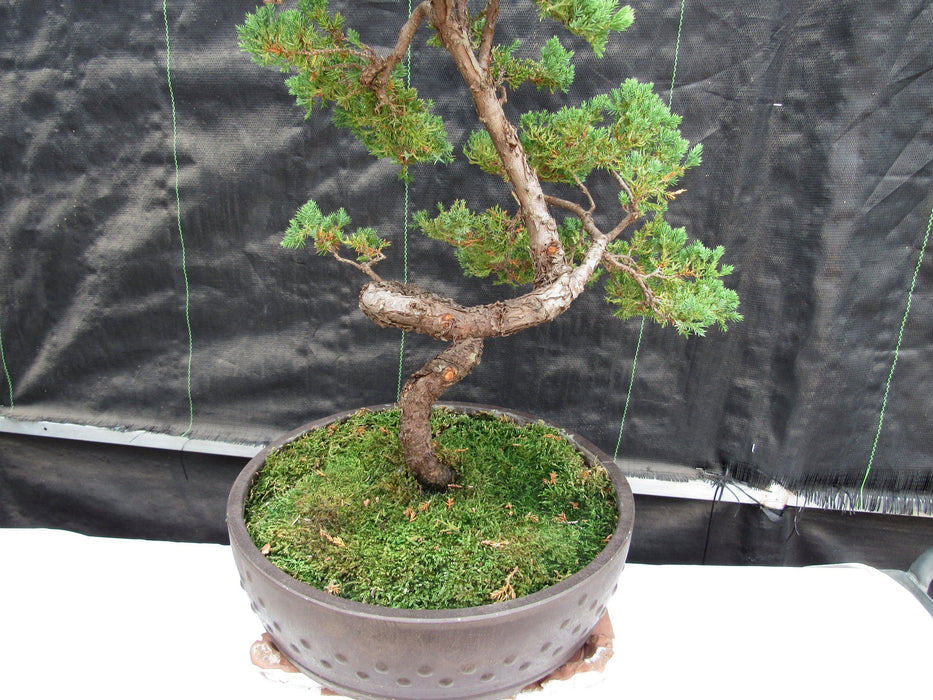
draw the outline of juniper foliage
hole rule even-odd
[[[529,165],[541,182],[576,186],[589,199],[588,179],[595,172],[609,173],[619,185],[617,212],[632,215],[643,224],[627,238],[612,240],[593,279],[606,272],[606,298],[620,318],[643,315],[686,334],[701,334],[710,326],[740,320],[737,295],[721,283],[733,268],[719,263],[724,251],[687,240],[684,229],[672,229],[662,218],[670,202],[684,191],[677,187],[685,172],[701,163],[702,145],[691,146],[679,133],[680,117],[672,113],[649,84],[629,78],[618,87],[579,103],[520,115],[518,135]],[[327,0],[300,0],[297,9],[282,10],[273,5],[262,6],[239,27],[240,45],[258,62],[292,73],[285,83],[309,116],[328,106],[335,123],[352,131],[374,157],[396,161],[402,177],[411,177],[410,167],[423,163],[450,163],[454,154],[442,118],[407,84],[400,60],[393,65],[364,43],[339,12],[332,11]],[[439,206],[435,217],[419,211],[414,222],[423,234],[452,245],[465,274],[515,286],[534,282],[533,261],[522,211],[509,212],[498,206],[472,213],[462,200]],[[566,92],[574,77],[573,55],[555,35],[540,47],[540,61],[519,57],[519,41],[490,47],[488,79],[501,94],[527,84],[554,92]],[[344,209],[325,215],[313,201],[303,206],[290,224],[282,245],[298,248],[311,240],[318,253],[338,256],[342,247],[351,249],[370,274],[389,243],[368,227],[348,234],[350,219]],[[535,0],[541,20],[552,20],[589,42],[596,56],[603,56],[612,34],[623,31],[633,22],[633,11],[614,0]],[[577,265],[596,235],[586,219],[597,203],[573,207],[554,199],[574,216],[558,228],[565,261]],[[490,132],[480,128],[470,136],[463,151],[468,161],[485,172],[510,180]],[[491,5],[471,16],[470,51],[480,54]],[[443,49],[441,38],[434,32],[425,43]]]

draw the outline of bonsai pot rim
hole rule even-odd
[[[272,580],[322,605],[363,617],[387,619],[405,618],[415,622],[420,619],[431,621],[447,618],[481,620],[515,608],[532,608],[550,603],[552,598],[572,589],[592,571],[599,569],[629,545],[634,521],[634,498],[627,481],[610,471],[616,491],[617,507],[619,520],[612,537],[602,551],[582,569],[556,584],[520,598],[473,607],[436,609],[415,609],[393,608],[354,601],[338,597],[293,578],[270,562],[261,554],[246,530],[244,519],[244,506],[255,477],[273,451],[295,440],[313,429],[346,419],[364,409],[356,409],[332,415],[307,424],[275,440],[249,461],[237,478],[229,494],[227,510],[227,523],[230,536],[245,552],[253,552],[258,568]],[[522,422],[535,422],[541,419],[532,415],[494,406],[461,402],[443,402],[437,406],[465,413],[489,412],[512,417]],[[584,438],[562,430],[565,436],[571,439],[588,461],[605,463],[609,456]],[[374,412],[394,408],[396,404],[381,404],[364,408]]]
[[[466,608],[428,609],[391,608],[340,598],[293,578],[267,560],[249,536],[244,521],[245,504],[253,483],[270,453],[313,429],[345,419],[362,409],[356,409],[313,421],[273,441],[245,466],[232,486],[227,505],[227,526],[242,586],[279,649],[305,673],[330,688],[358,698],[483,698],[504,697],[547,675],[570,658],[605,611],[607,600],[613,595],[629,548],[634,522],[634,496],[623,474],[607,454],[585,439],[544,421],[573,443],[589,463],[602,465],[609,473],[615,489],[618,519],[614,532],[603,550],[580,570],[552,586],[515,599]],[[467,681],[473,670],[462,670],[457,689],[450,687],[452,675],[432,691],[415,687],[378,691],[356,678],[374,680],[368,672],[351,677],[335,666],[350,663],[356,653],[366,654],[359,639],[371,633],[407,647],[423,632],[428,652],[447,645],[470,644],[469,650],[482,660],[500,650],[496,645],[481,654],[475,645],[512,644],[512,649],[525,648],[519,669],[502,669],[502,678],[491,683],[494,673],[477,674],[479,678]],[[520,424],[543,420],[532,415],[488,405],[444,401],[437,406],[465,413],[487,412],[515,419]],[[324,627],[351,635],[360,652],[344,653],[325,640],[332,638]],[[310,668],[302,660],[312,646],[328,645],[330,661],[316,659],[323,668]],[[533,653],[516,642],[518,637],[536,640]],[[393,408],[395,403],[365,407],[372,412]],[[413,684],[413,675],[398,678],[398,685]],[[374,672],[385,673],[377,665]],[[501,659],[502,667],[511,663]]]

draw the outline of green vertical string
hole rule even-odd
[[[621,443],[625,421],[629,406],[636,371],[637,359],[641,343],[646,318],[642,317],[633,360],[629,384],[620,425],[616,446],[613,456],[613,460],[617,459]]]
[[[172,149],[175,175],[174,188],[176,204],[176,220],[181,249],[181,265],[184,282],[185,300],[185,315],[188,344],[186,386],[189,415],[189,423],[182,436],[187,436],[193,428],[194,411],[192,389],[192,376],[193,342],[190,308],[190,287],[187,269],[186,248],[182,226],[177,139],[177,113],[171,75],[171,55],[167,0],[163,0],[163,14],[165,29],[166,55],[166,75],[171,105],[172,123]]]
[[[628,412],[636,371],[637,360],[645,326],[645,317],[642,316],[634,354],[629,384],[619,428],[617,441],[613,458],[617,459],[623,435],[625,420]],[[670,91],[669,96],[669,108],[672,107],[673,94],[677,71],[679,55],[679,48],[681,40],[686,0],[681,0],[678,27],[676,38]]]
[[[669,108],[673,107],[672,106],[673,95],[678,64],[679,50],[682,32],[685,9],[685,4],[686,0],[682,0],[680,10],[677,34],[675,44],[675,49],[671,84],[669,94]]]
[[[901,322],[893,355],[892,363],[888,375],[884,389],[878,423],[868,462],[859,490],[856,507],[860,509],[863,503],[864,492],[873,464],[882,429],[890,389],[904,335],[906,324],[910,311],[913,294],[933,225],[933,209],[930,215],[909,289],[905,310]]]
[[[404,182],[403,241],[403,282],[407,284],[409,280],[409,238],[408,234],[409,226],[409,199],[410,193],[409,178],[405,177]],[[396,400],[400,402],[404,371],[404,363],[406,332],[402,331],[400,340],[397,394]],[[411,63],[411,51],[410,46],[406,54],[405,73],[406,87],[410,87]],[[412,0],[408,0],[408,15],[412,15]]]
[[[409,184],[406,178],[404,185],[404,212],[403,223],[404,227],[403,238],[403,280],[407,285],[409,276],[408,247]],[[404,373],[404,362],[406,333],[403,329],[401,335],[399,353],[399,363],[398,372],[397,395],[396,400],[400,402]]]
[[[3,345],[2,328],[0,326],[0,365],[2,365],[3,370],[8,388],[10,408],[15,408],[12,379],[7,364]]]

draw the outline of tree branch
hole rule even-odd
[[[596,225],[592,215],[596,205],[587,210],[577,203],[551,195],[544,195],[547,203],[571,212],[581,220],[585,229],[594,239],[605,238],[607,243],[615,239],[630,225],[639,218],[640,214],[636,212],[627,212],[626,216],[608,233],[602,232]]]
[[[548,204],[569,211],[582,220],[587,215],[587,211],[582,208],[579,204],[553,195],[545,195],[545,198]]]
[[[629,199],[629,201],[632,207],[636,206],[633,193],[630,187],[622,177],[616,172],[612,170],[612,174],[617,181],[620,186],[625,192]]]
[[[421,23],[428,17],[431,9],[431,0],[424,0],[415,7],[410,16],[400,30],[395,47],[386,57],[374,61],[370,67],[366,69],[361,77],[361,82],[376,89],[382,100],[392,72],[405,56]]]
[[[489,0],[486,10],[485,21],[482,33],[478,54],[478,61],[480,66],[483,70],[488,72],[490,66],[494,35],[499,13],[499,0]]]
[[[462,4],[459,0],[431,0],[430,21],[457,67],[470,91],[478,117],[491,138],[513,192],[520,205],[520,210],[529,238],[529,247],[534,273],[534,285],[538,287],[547,285],[568,272],[570,268],[565,258],[556,223],[547,206],[539,178],[529,162],[515,127],[505,114],[497,89],[487,71],[482,69],[471,45],[469,23],[462,20],[458,11]]]
[[[615,240],[625,229],[639,218],[640,218],[640,213],[636,211],[629,211],[625,217],[611,230],[606,235],[609,241]]]
[[[657,301],[656,297],[646,282],[647,278],[654,276],[654,272],[646,275],[638,270],[633,260],[627,256],[618,256],[607,252],[603,255],[602,262],[608,269],[612,269],[626,273],[638,284],[647,303],[652,310],[656,311],[657,305]]]
[[[333,249],[331,253],[335,259],[342,263],[352,266],[365,274],[375,282],[380,283],[385,281],[372,269],[372,265],[387,258],[382,254],[365,263],[361,263],[351,260],[340,255]]]
[[[602,260],[612,239],[597,231],[581,262],[575,268],[563,260],[566,271],[550,282],[518,297],[490,304],[465,307],[453,301],[417,287],[396,282],[370,282],[363,287],[358,305],[365,315],[382,327],[391,327],[420,333],[439,340],[450,341],[471,338],[503,337],[551,321],[566,311],[582,292]]]
[[[293,63],[295,63],[291,56],[315,57],[320,56],[354,56],[370,62],[378,60],[374,51],[366,47],[366,50],[351,49],[347,48],[325,49],[297,49],[292,51],[288,51],[276,44],[271,44],[266,48],[269,54],[285,58]],[[351,67],[358,68],[360,64],[348,63],[328,65],[328,70],[337,70]]]
[[[586,197],[590,205],[588,212],[591,214],[595,211],[596,207],[595,201],[591,193],[582,180],[576,175],[574,175],[574,179],[578,187],[583,193]]]

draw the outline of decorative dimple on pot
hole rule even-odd
[[[556,585],[518,599],[471,608],[440,610],[407,610],[375,606],[338,598],[292,578],[267,561],[249,537],[244,522],[244,509],[249,490],[269,453],[312,429],[344,419],[355,411],[318,420],[275,441],[248,463],[235,482],[228,501],[227,520],[232,549],[242,585],[254,610],[278,647],[299,668],[326,687],[357,699],[441,700],[459,698],[504,698],[548,674],[572,656],[604,613],[625,562],[634,523],[634,500],[628,484],[615,462],[585,439],[563,432],[590,462],[603,464],[614,482],[620,515],[615,533],[603,551],[585,568]],[[520,423],[537,422],[536,417],[487,406],[451,403],[447,407],[467,413],[486,411],[508,416]],[[377,411],[391,406],[375,406],[369,410]]]

